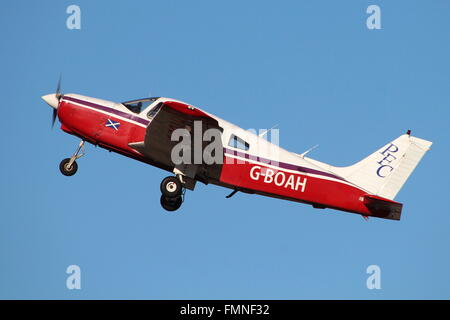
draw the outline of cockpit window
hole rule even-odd
[[[232,134],[230,138],[229,143],[228,145],[231,147],[241,149],[246,151],[249,150],[249,144],[240,138],[233,134]]]
[[[144,110],[150,105],[158,99],[160,98],[158,97],[151,97],[153,98],[149,98],[134,100],[130,101],[122,102],[123,105],[131,111],[135,113],[140,113]]]

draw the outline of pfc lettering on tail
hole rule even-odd
[[[379,166],[376,172],[379,177],[384,178],[390,174],[394,169],[392,165],[391,166],[392,161],[396,160],[398,158],[393,155],[393,153],[396,153],[399,149],[397,146],[392,143],[388,145],[388,147],[383,151],[379,153],[384,156],[381,160],[376,163],[380,165]]]

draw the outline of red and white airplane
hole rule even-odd
[[[120,103],[74,94],[61,94],[58,86],[57,92],[43,96],[43,100],[53,108],[53,124],[58,116],[63,131],[80,138],[81,142],[72,157],[63,160],[60,165],[61,173],[69,177],[77,172],[77,159],[84,155],[84,141],[174,173],[161,182],[161,205],[165,210],[174,211],[182,205],[185,189],[193,190],[197,181],[219,185],[233,190],[227,199],[239,191],[309,204],[316,208],[329,208],[359,214],[366,218],[370,216],[396,220],[400,219],[402,204],[393,200],[432,143],[410,135],[410,131],[387,144],[356,164],[346,167],[337,167],[314,160],[302,154],[292,153],[268,141],[263,137],[243,129],[189,104],[169,98],[158,97],[141,99]],[[181,127],[189,132],[195,131],[196,121],[201,123],[201,137],[209,129],[215,129],[220,132],[219,140],[221,161],[209,163],[203,159],[194,163],[175,163],[171,154],[178,141],[173,141],[172,133]],[[194,142],[204,152],[208,141]]]

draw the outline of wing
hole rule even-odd
[[[180,128],[185,129],[190,133],[191,146],[194,146],[194,136],[197,132],[198,137],[201,141],[202,155],[204,148],[211,142],[202,140],[204,132],[211,128],[219,129],[221,133],[223,130],[219,125],[217,120],[200,110],[192,106],[176,101],[166,101],[161,103],[156,107],[157,111],[147,128],[144,141],[131,143],[128,145],[142,154],[149,159],[171,170],[176,167],[171,158],[172,149],[180,142],[171,140],[173,131]],[[221,165],[207,165],[202,160],[200,164],[196,162],[194,173],[195,178],[206,183],[210,178],[217,179],[220,177]],[[191,148],[191,163],[194,161],[193,148]],[[200,128],[199,131],[194,132],[194,128]],[[192,172],[192,165],[190,169]]]

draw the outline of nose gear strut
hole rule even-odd
[[[84,148],[85,141],[83,139],[79,144],[79,145],[76,151],[72,156],[71,158],[67,158],[62,160],[59,167],[62,174],[66,176],[70,176],[74,175],[77,171],[78,167],[76,160],[80,158],[85,155]]]

